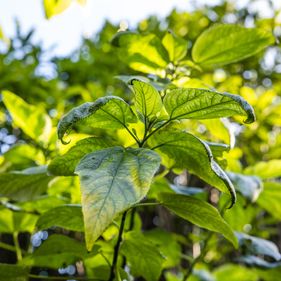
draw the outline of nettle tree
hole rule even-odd
[[[154,34],[143,35],[126,31],[117,33],[111,42],[116,48],[116,52],[133,70],[148,74],[148,76],[118,76],[131,90],[131,98],[127,101],[118,96],[105,96],[73,108],[61,118],[57,126],[57,136],[65,146],[57,144],[55,128],[50,118],[41,108],[28,104],[10,91],[3,91],[2,99],[13,121],[14,126],[21,129],[32,141],[32,146],[25,144],[6,153],[2,160],[7,171],[0,175],[1,212],[0,217],[0,232],[13,234],[14,246],[3,244],[6,249],[16,251],[18,265],[0,264],[0,280],[25,280],[29,278],[49,278],[36,275],[38,268],[56,269],[77,263],[77,280],[145,280],[222,280],[235,272],[247,276],[245,280],[258,280],[260,272],[245,269],[238,271],[234,264],[210,273],[216,267],[204,265],[203,259],[212,259],[212,248],[221,248],[228,262],[237,262],[271,268],[279,266],[280,255],[277,246],[269,241],[235,231],[224,218],[236,204],[236,190],[252,204],[262,190],[262,182],[257,176],[245,175],[223,170],[227,165],[223,155],[233,148],[231,143],[217,143],[206,137],[206,133],[223,135],[229,138],[227,118],[233,118],[237,122],[251,123],[255,121],[254,111],[250,104],[239,95],[216,91],[198,80],[189,77],[192,71],[203,73],[253,56],[274,42],[272,34],[255,28],[247,28],[237,25],[217,24],[206,30],[197,39],[189,56],[188,42],[169,31],[161,39]],[[39,244],[33,243],[34,249],[22,250],[19,241],[19,234],[25,232],[33,233],[38,230]],[[30,168],[10,172],[8,168],[10,159],[26,157]],[[154,218],[154,226],[164,226],[142,228],[142,218],[155,210],[163,215]],[[167,231],[171,219],[178,225],[175,232]],[[219,264],[223,257],[217,256],[213,262]],[[43,230],[49,230],[50,237]],[[57,277],[66,280],[71,277]],[[75,129],[75,134],[68,134]]]

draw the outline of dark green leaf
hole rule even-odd
[[[185,88],[180,88],[178,89],[173,89],[166,94],[163,102],[166,110],[170,116],[170,119],[197,119],[199,120],[233,116],[238,115],[247,117],[244,123],[251,123],[255,121],[254,109],[240,96],[227,93],[221,93],[205,89]]]
[[[109,142],[103,138],[93,137],[83,139],[77,142],[74,146],[70,148],[68,152],[61,156],[58,156],[51,161],[48,167],[48,171],[53,175],[69,176],[74,175],[74,171],[81,158],[87,154],[94,151],[111,146]]]
[[[28,279],[28,268],[18,265],[10,264],[6,264],[0,263],[0,280],[3,281],[27,281]]]
[[[213,159],[211,151],[204,141],[203,141],[191,134],[177,130],[172,130],[166,129],[164,130],[160,130],[151,137],[149,144],[162,154],[166,155],[168,157],[175,160],[174,167],[187,169],[191,173],[195,174],[202,179],[220,190],[229,193],[232,198],[232,203],[235,203],[235,189],[225,173]]]
[[[261,180],[258,177],[254,176],[249,176],[236,173],[228,172],[227,173],[228,177],[229,177],[233,184],[236,190],[240,192],[241,194],[252,202],[255,202],[258,198],[263,189],[263,184]]]
[[[82,201],[82,207],[84,218],[86,242],[89,251],[93,244],[115,217],[141,200],[147,194],[154,174],[157,170],[160,164],[160,157],[154,152],[147,149],[135,149],[131,148],[125,149],[121,147],[115,147],[97,151],[89,154],[82,159],[76,169],[76,173],[79,175],[81,183]]]
[[[238,25],[222,24],[216,24],[202,33],[196,41],[192,50],[192,57],[195,62],[203,66],[224,65],[242,60],[256,54],[274,42],[274,38],[271,33],[255,28],[246,28]]]
[[[51,209],[40,216],[37,222],[37,228],[40,229],[46,229],[55,226],[64,228],[69,230],[78,231],[84,231],[84,227],[83,220],[82,210],[80,205],[64,205]]]
[[[141,233],[137,232],[128,232],[125,236],[121,249],[122,254],[125,255],[133,275],[137,277],[140,276],[144,277],[148,281],[155,281],[159,280],[162,268],[162,265],[164,261],[164,258],[159,251],[159,248],[147,239]]]
[[[194,224],[212,231],[220,233],[227,239],[237,248],[237,240],[232,230],[228,224],[224,220],[216,208],[206,202],[191,196],[185,195],[166,193],[160,193],[158,198],[162,205],[166,207],[177,215],[189,221]]]
[[[118,97],[112,96],[107,96],[98,99],[94,102],[88,102],[81,105],[73,109],[64,116],[60,121],[58,125],[58,138],[63,140],[64,134],[71,131],[74,125],[78,123],[83,121],[97,128],[101,128],[114,129],[124,128],[128,123],[132,123],[136,122],[136,118],[129,106],[124,100]]]

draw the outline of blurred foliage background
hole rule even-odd
[[[190,51],[198,35],[208,27],[216,23],[236,23],[249,27],[256,26],[273,33],[277,43],[257,55],[237,63],[203,71],[192,66],[184,68],[174,82],[177,86],[188,87],[212,88],[240,95],[246,99],[255,109],[257,121],[249,126],[237,125],[230,121],[219,122],[215,121],[193,122],[189,124],[192,131],[210,141],[224,142],[234,147],[223,156],[228,160],[222,164],[229,171],[258,177],[264,184],[264,189],[261,193],[247,197],[239,195],[237,203],[234,208],[226,212],[225,218],[234,230],[273,241],[281,249],[281,185],[280,181],[281,173],[281,53],[280,49],[281,27],[281,12],[274,10],[271,1],[266,2],[274,14],[273,18],[260,18],[259,13],[246,9],[236,10],[232,3],[225,1],[217,6],[203,6],[192,12],[180,12],[173,10],[166,18],[162,19],[152,16],[141,21],[134,29],[143,35],[152,33],[162,38],[168,29],[188,41],[189,51],[185,59],[190,59]],[[63,114],[81,103],[94,100],[105,95],[117,95],[130,102],[131,94],[127,87],[114,76],[121,75],[144,75],[126,61],[124,50],[113,45],[111,41],[116,32],[123,28],[106,21],[100,31],[92,38],[83,40],[80,48],[67,57],[55,57],[45,62],[46,51],[38,44],[34,44],[32,39],[34,29],[24,34],[18,22],[16,36],[8,39],[0,32],[0,37],[6,46],[6,50],[0,54],[0,90],[8,90],[20,97],[27,103],[35,106],[37,110],[49,116],[53,126],[50,130],[49,141],[36,141],[13,120],[1,101],[0,106],[0,169],[1,173],[24,170],[32,166],[45,165],[58,153],[64,153],[74,142],[64,147],[56,141],[55,127]],[[33,217],[63,203],[80,204],[79,189],[75,178],[65,178],[61,177],[49,182],[47,196],[24,202],[1,200],[0,229],[0,238],[3,243],[12,244],[12,232],[20,232],[20,242],[23,249],[27,247],[29,239],[33,239],[33,246],[37,247],[40,239],[47,233],[35,236]],[[169,257],[167,261],[167,268],[177,267],[178,259],[184,268],[189,261],[180,252],[180,247],[188,254],[193,255],[199,242],[198,238],[207,234],[199,229],[173,217],[162,209],[147,208],[141,211],[142,227],[152,240],[161,237],[158,242]],[[234,258],[239,255],[227,245],[216,249],[217,242],[214,238],[203,261],[197,265],[196,270],[189,280],[248,280],[281,280],[281,266],[270,269],[271,266],[257,265],[255,260],[237,264]],[[18,206],[25,212],[16,214],[26,214],[31,217],[22,229],[5,232],[8,213]],[[15,253],[2,249],[0,244],[0,262],[12,263],[16,261]],[[180,280],[176,275],[177,269],[163,273],[161,280]],[[165,183],[156,181],[150,193],[153,199],[153,188],[167,188]],[[79,233],[51,230],[57,233],[67,233],[70,237],[80,239]],[[55,73],[50,77],[43,72],[46,63]],[[85,134],[92,134],[80,127],[80,134],[74,134],[78,140]],[[41,268],[39,262],[34,272],[39,273],[47,267],[43,262]],[[108,240],[116,230],[112,229],[105,234],[104,239]],[[91,257],[84,263],[99,262],[97,257]],[[160,235],[154,230],[149,230],[156,226],[165,234]],[[191,185],[198,182],[191,177],[186,177]],[[161,82],[153,73],[150,78],[155,81]],[[172,244],[167,244],[171,234],[173,238]],[[273,261],[265,258],[264,263]]]

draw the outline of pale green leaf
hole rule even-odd
[[[135,106],[138,113],[140,117],[140,119],[148,125],[149,122],[156,120],[158,116],[159,116],[163,105],[162,102],[161,97],[159,93],[153,86],[148,83],[143,82],[139,80],[138,80],[133,79],[131,82],[134,93],[135,99]]]
[[[89,250],[91,249],[95,241],[112,221],[118,215],[138,202],[147,194],[154,174],[157,170],[160,164],[160,157],[154,152],[147,149],[135,149],[131,148],[125,149],[121,147],[115,147],[97,151],[86,155],[80,162],[76,169],[76,173],[79,175],[81,183],[82,203],[82,209],[84,217],[86,243]]]
[[[254,111],[250,104],[249,104],[240,96],[227,93],[221,93],[205,89],[185,88],[180,88],[169,91],[166,95],[163,102],[166,110],[169,114],[171,119],[207,119],[236,116],[234,115],[247,116],[245,123],[252,123],[255,119]]]
[[[53,234],[38,248],[31,254],[25,257],[20,263],[27,266],[32,266],[52,268],[57,269],[60,267],[65,267],[68,265],[74,264],[76,261],[80,261],[89,256],[87,252],[84,244],[78,241],[67,236],[57,234]],[[94,254],[97,252],[98,246],[94,250]]]
[[[246,168],[244,172],[247,174],[259,176],[260,178],[265,179],[276,178],[281,176],[281,159],[274,159],[266,162],[259,162],[253,166],[250,166]]]
[[[0,232],[4,233],[25,232],[33,232],[35,228],[35,226],[38,216],[36,215],[26,213],[17,211],[13,211],[9,209],[5,209],[3,208],[1,209],[0,210]]]
[[[263,191],[258,198],[257,203],[264,209],[274,217],[279,220],[280,220],[281,214],[281,203],[280,205],[281,199],[281,183],[277,182],[271,182],[267,181],[269,182],[264,182],[264,187]]]
[[[224,65],[242,60],[256,54],[274,42],[274,38],[271,33],[266,31],[255,28],[246,28],[238,25],[224,24],[216,24],[202,33],[196,41],[192,50],[192,57],[195,62],[203,66]]]
[[[123,255],[125,255],[131,271],[134,277],[142,276],[148,281],[155,281],[159,280],[164,260],[164,258],[160,252],[158,247],[144,237],[144,235],[138,232],[131,231],[125,234],[124,240],[121,247],[121,251]]]
[[[165,47],[169,55],[169,58],[171,62],[177,62],[184,58],[187,52],[187,48],[188,46],[187,41],[182,38],[175,35],[172,31],[168,31],[163,38],[162,41],[163,46]]]
[[[176,194],[166,193],[160,193],[158,196],[158,200],[166,207],[177,215],[200,227],[216,232],[220,233],[227,239],[237,248],[237,240],[232,230],[228,224],[224,220],[221,216],[217,209],[210,204],[206,202],[196,198],[192,196]]]
[[[88,102],[81,105],[73,109],[64,116],[63,116],[58,125],[58,138],[63,141],[64,134],[70,132],[74,125],[80,122],[84,121],[89,124],[96,128],[113,129],[118,129],[126,127],[128,123],[132,123],[136,122],[136,118],[134,114],[127,103],[122,99],[118,97],[112,96],[107,96],[98,99],[94,102]]]
[[[177,130],[166,129],[159,131],[152,136],[149,141],[149,145],[155,149],[158,152],[165,155],[171,159],[175,159],[174,168],[185,168],[191,173],[196,175],[211,185],[222,191],[230,194],[232,198],[232,205],[235,201],[235,191],[233,186],[226,174],[214,160],[210,149],[207,144],[195,136],[189,133]]]
[[[126,31],[124,32],[118,32],[114,37],[112,41],[113,45],[117,46],[122,48],[123,53],[121,53],[123,60],[127,61],[129,65],[132,69],[146,73],[153,73],[164,77],[164,71],[167,66],[169,62],[169,56],[166,50],[162,44],[160,39],[156,36],[154,34],[142,35],[135,33]]]
[[[240,192],[241,194],[252,202],[255,202],[258,198],[263,189],[263,184],[261,180],[258,177],[254,176],[249,176],[236,173],[228,172],[227,173],[227,174],[234,186],[236,190]]]
[[[36,199],[47,190],[49,182],[53,179],[53,177],[47,176],[46,173],[28,173],[28,171],[23,172],[19,173],[12,172],[14,173],[4,173],[0,174],[0,197],[6,197],[18,201],[22,202]]]
[[[77,142],[74,146],[70,148],[68,152],[61,156],[58,156],[53,159],[48,166],[48,170],[52,175],[63,176],[70,176],[74,175],[74,171],[81,158],[87,154],[96,150],[112,146],[106,139],[97,137],[92,137],[84,139]]]
[[[52,123],[50,117],[46,114],[44,112],[40,107],[28,104],[21,98],[11,92],[7,91],[2,91],[2,98],[5,105],[12,117],[15,126],[20,128],[24,133],[36,141],[44,143],[48,142],[51,135]]]
[[[43,230],[41,229],[46,229],[52,227],[61,227],[69,230],[76,231],[84,231],[84,227],[83,220],[82,210],[80,205],[62,205],[64,206],[59,206],[51,209],[41,215],[38,220],[36,225],[38,229]]]
[[[6,264],[0,263],[0,281],[27,281],[28,279],[28,268],[23,266],[12,264]]]

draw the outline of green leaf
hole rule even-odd
[[[127,60],[129,66],[133,69],[141,72],[159,74],[157,75],[163,76],[164,71],[169,62],[169,56],[166,50],[162,44],[160,39],[156,36],[154,34],[142,35],[135,33],[126,31],[124,32],[118,32],[112,40],[113,45],[121,47],[123,52],[121,54],[123,60]]]
[[[15,212],[11,211],[10,209],[6,209],[2,208],[1,210],[0,208],[0,232],[3,233],[25,232],[30,232],[30,233],[34,231],[35,225],[38,218],[38,216],[36,215],[26,213],[17,211]]]
[[[97,99],[95,102],[88,102],[81,105],[73,109],[64,116],[63,116],[58,125],[58,137],[63,143],[63,138],[65,133],[70,132],[74,125],[75,125],[82,121],[86,123],[90,124],[96,128],[117,129],[126,127],[127,124],[136,122],[136,118],[129,106],[124,100],[118,97],[112,96],[108,96]]]
[[[18,265],[10,264],[6,264],[0,263],[0,280],[3,281],[27,281],[28,279],[28,268]]]
[[[238,237],[239,246],[242,247],[247,250],[247,253],[257,255],[261,255],[270,257],[277,261],[281,260],[281,255],[278,248],[273,242],[257,237],[252,236],[239,232],[235,232],[237,239]]]
[[[89,256],[87,252],[84,244],[79,241],[63,235],[53,234],[38,248],[32,254],[25,257],[20,263],[27,266],[32,266],[52,268],[57,269],[57,268],[72,264]],[[97,252],[98,247],[95,247],[94,252]]]
[[[227,174],[234,186],[236,190],[240,192],[241,194],[252,202],[255,202],[258,198],[263,189],[263,184],[261,180],[258,177],[254,176],[249,176],[236,173],[228,172],[227,173]]]
[[[84,231],[84,227],[83,220],[82,210],[80,205],[64,205],[49,210],[40,216],[38,220],[36,225],[39,230],[46,229],[55,226],[64,228],[69,230],[76,231]]]
[[[164,263],[164,258],[159,251],[159,248],[149,241],[149,239],[145,239],[144,235],[138,232],[130,232],[126,233],[125,237],[122,244],[121,249],[122,254],[125,255],[130,267],[130,271],[131,271],[134,277],[142,276],[145,280],[150,281],[155,281],[159,280],[161,272],[163,261]]]
[[[93,244],[106,228],[118,215],[138,202],[147,194],[154,174],[160,166],[160,157],[154,152],[147,149],[135,149],[131,148],[125,149],[121,147],[113,147],[88,154],[82,159],[77,167],[75,172],[79,175],[81,183],[82,201],[82,209],[84,217],[85,232],[87,248],[91,250]]]
[[[280,205],[281,199],[281,183],[277,182],[264,182],[264,189],[263,191],[258,198],[257,203],[264,209],[274,217],[279,220],[281,216],[281,203]]]
[[[231,182],[225,173],[214,160],[210,149],[207,144],[192,134],[174,129],[175,130],[168,129],[160,130],[151,137],[148,144],[158,152],[165,155],[171,159],[175,159],[174,167],[187,169],[191,173],[196,175],[208,183],[222,191],[231,195],[232,199],[232,205],[235,201],[235,190]]]
[[[172,31],[168,31],[163,38],[162,41],[163,46],[165,47],[169,55],[169,58],[171,62],[177,62],[183,59],[185,56],[187,52],[187,48],[188,46],[187,41],[175,35]]]
[[[209,147],[211,150],[213,156],[216,157],[222,157],[224,152],[229,152],[230,148],[230,146],[222,143],[218,143],[210,142],[205,141],[205,142]]]
[[[173,89],[166,94],[163,102],[166,110],[172,120],[179,119],[208,119],[225,117],[229,117],[237,115],[246,116],[245,123],[251,123],[255,121],[254,109],[240,96],[227,93],[221,93],[205,89],[185,88],[180,88],[178,89]]]
[[[83,139],[77,142],[74,146],[70,148],[68,152],[61,156],[58,156],[53,159],[48,166],[48,170],[52,175],[63,176],[70,176],[74,175],[74,171],[81,158],[87,154],[94,151],[113,145],[103,138],[95,137],[91,137],[89,138]]]
[[[224,65],[239,61],[254,55],[256,54],[274,42],[274,38],[271,33],[266,31],[255,28],[246,28],[238,25],[222,24],[216,24],[202,33],[196,41],[192,50],[192,57],[195,62],[203,66],[215,66]]]
[[[196,198],[191,196],[185,195],[166,193],[159,193],[158,198],[162,205],[166,207],[177,215],[200,227],[216,232],[220,233],[227,239],[237,248],[237,240],[232,230],[228,224],[224,220],[221,216],[217,209],[208,203]]]
[[[253,166],[250,166],[246,168],[244,172],[247,174],[251,174],[256,175],[263,179],[267,179],[279,177],[281,176],[281,160],[279,159],[275,159],[265,162],[259,162]]]
[[[158,92],[154,87],[147,83],[137,80],[132,80],[131,82],[135,97],[135,105],[137,112],[139,115],[141,120],[146,124],[157,119],[157,118],[160,114],[161,110],[163,106],[160,94]]]
[[[37,198],[47,190],[49,182],[53,179],[53,177],[47,176],[46,173],[29,173],[27,171],[20,173],[4,173],[0,174],[0,197],[4,197],[21,202],[33,200]]]
[[[256,272],[251,269],[247,268],[244,267],[240,265],[230,264],[225,264],[216,269],[213,273],[217,281],[226,281],[224,280],[231,281],[243,280],[252,281],[257,281],[259,280],[258,275]]]
[[[12,117],[14,124],[22,130],[27,135],[36,141],[42,142],[43,143],[47,143],[49,140],[52,128],[52,123],[50,117],[46,114],[45,114],[43,110],[37,106],[35,106],[28,104],[21,98],[11,92],[7,91],[2,91],[2,98],[5,105]]]

